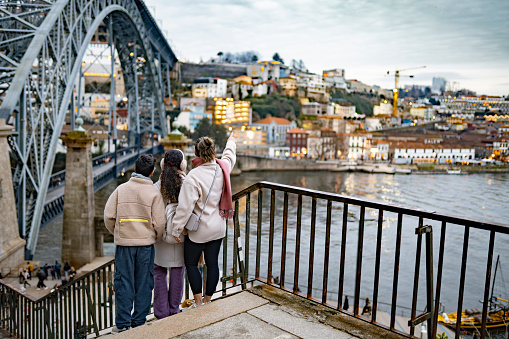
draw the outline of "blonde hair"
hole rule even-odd
[[[209,162],[215,159],[216,157],[215,148],[215,144],[213,139],[209,137],[202,137],[197,140],[197,141],[195,145],[195,150],[197,154],[197,156],[202,158],[204,162]]]

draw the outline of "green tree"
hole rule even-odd
[[[226,144],[227,138],[227,129],[222,125],[215,124],[211,124],[208,119],[201,119],[198,123],[192,135],[192,139],[195,141],[201,137],[207,136],[213,138],[217,148],[223,149]]]
[[[282,64],[284,64],[284,62],[282,58],[281,58],[277,52],[273,55],[272,59],[275,61],[277,61],[281,63]]]

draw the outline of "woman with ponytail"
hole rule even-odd
[[[166,205],[165,211],[167,220],[166,229],[161,240],[155,243],[154,276],[154,314],[157,319],[161,319],[180,312],[179,305],[181,301],[183,293],[185,268],[183,243],[175,240],[172,235],[172,218],[177,207],[179,200],[178,199],[182,184],[186,176],[185,171],[187,167],[187,163],[181,150],[177,149],[173,149],[165,153],[164,157],[161,161],[161,167],[162,171],[159,180],[154,185],[161,193]],[[168,285],[168,270],[170,270],[170,279]]]
[[[179,203],[173,221],[173,234],[175,241],[181,241],[180,237],[192,213],[201,217],[197,231],[189,231],[184,240],[184,258],[188,277],[194,296],[195,306],[199,306],[210,301],[219,281],[219,272],[218,259],[220,247],[226,231],[226,219],[231,218],[233,214],[232,197],[230,181],[230,173],[236,162],[236,146],[234,137],[229,137],[221,159],[216,159],[214,140],[208,137],[202,137],[195,143],[195,153],[197,157],[192,160],[193,168],[189,173],[182,185],[179,197]],[[204,297],[202,297],[202,281],[198,266],[198,261],[203,251],[207,272],[207,278]]]

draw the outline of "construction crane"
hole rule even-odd
[[[410,68],[398,70],[394,70],[395,84],[393,91],[394,92],[393,109],[393,115],[395,118],[398,114],[398,103],[399,81],[399,77],[408,77],[413,79],[414,75],[401,75],[400,72],[417,69],[426,68],[426,66],[422,66],[418,67]],[[387,71],[387,75],[390,75],[390,71]]]

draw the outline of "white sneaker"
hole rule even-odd
[[[44,290],[47,290],[48,288],[49,287],[44,287]]]
[[[35,289],[38,290],[40,290],[40,288]]]

